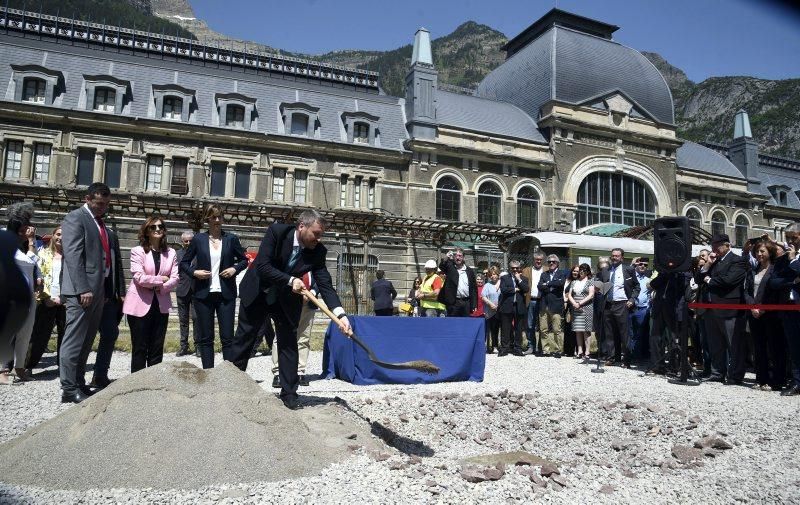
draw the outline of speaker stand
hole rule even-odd
[[[680,333],[679,337],[680,341],[680,373],[678,378],[670,379],[667,381],[671,384],[687,386],[696,386],[700,385],[700,382],[689,378],[688,343],[688,328],[685,322],[680,324]]]

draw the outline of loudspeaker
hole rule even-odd
[[[692,259],[692,236],[688,218],[684,216],[665,217],[655,220],[653,224],[654,238],[654,269],[662,273],[685,272],[690,270]]]

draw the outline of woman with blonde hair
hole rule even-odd
[[[172,305],[170,293],[176,287],[178,280],[178,264],[176,260],[176,251],[168,246],[165,222],[158,216],[151,216],[143,223],[138,234],[139,245],[130,250],[131,280],[123,306],[123,313],[127,315],[128,322],[131,332],[132,349],[131,354],[131,373],[159,363],[163,360],[163,350],[169,311]]]

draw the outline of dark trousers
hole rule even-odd
[[[767,311],[758,318],[753,317],[751,312],[748,316],[750,328],[750,333],[753,339],[754,357],[757,383],[761,385],[770,385],[777,389],[785,385],[786,376],[786,342],[779,315],[775,312]]]
[[[630,362],[630,352],[628,351],[629,337],[629,310],[625,301],[607,302],[603,313],[605,330],[604,337],[604,344],[606,356],[615,360],[619,361],[623,358],[622,351],[625,350],[624,358],[626,362]]]
[[[36,309],[35,320],[30,343],[28,357],[24,368],[31,369],[37,366],[47,348],[54,326],[57,330],[57,348],[60,347],[64,334],[66,313],[64,305],[60,305],[48,306],[44,303],[38,303]]]
[[[385,308],[383,309],[375,309],[374,311],[376,316],[392,316],[393,314],[393,308]]]
[[[209,293],[204,299],[193,298],[196,315],[196,345],[200,350],[203,369],[214,368],[214,322],[215,316],[218,323],[220,340],[222,345],[223,357],[232,343],[233,339],[236,299],[225,300],[220,293]]]
[[[196,324],[197,318],[195,309],[196,305],[194,304],[192,295],[186,296],[176,296],[177,306],[177,311],[179,319],[180,335],[180,349],[184,350],[188,350],[189,346],[188,340],[189,336],[190,321]],[[192,324],[195,348],[197,348],[197,329]]]
[[[446,307],[447,311],[447,317],[469,317],[470,313],[469,306],[469,299],[456,299],[454,303]]]
[[[729,316],[725,313],[721,315],[712,310],[705,312],[706,331],[709,341],[709,347],[711,355],[711,376],[715,378],[726,378],[732,381],[741,381],[745,373],[745,362],[746,344],[743,333],[746,320],[742,311],[738,311],[734,316]]]
[[[784,332],[791,362],[792,385],[800,387],[800,312],[794,311],[787,311],[780,314],[783,325]]]
[[[268,316],[272,318],[275,324],[275,331],[277,339],[277,350],[273,348],[272,353],[278,352],[278,374],[281,386],[280,398],[297,398],[297,389],[299,384],[298,369],[297,325],[288,320],[279,303],[267,305],[266,300],[266,295],[262,295],[247,307],[240,305],[238,324],[234,341],[230,347],[228,353],[223,354],[224,359],[231,361],[242,371],[246,370],[250,355],[259,330]]]
[[[522,331],[524,323],[525,314],[509,313],[500,313],[501,330],[500,341],[500,352],[521,352]]]
[[[131,373],[135,373],[141,369],[161,363],[163,356],[164,343],[168,320],[168,314],[161,314],[157,300],[154,296],[153,302],[147,314],[141,317],[127,315],[128,322],[131,332],[132,349],[131,358]]]
[[[99,339],[95,364],[94,366],[93,377],[97,380],[108,379],[108,372],[115,344],[119,335],[119,324],[121,320],[121,308],[119,300],[106,299],[101,317],[99,329]]]
[[[644,351],[649,345],[650,321],[650,308],[646,306],[636,308],[630,312],[629,329],[629,341],[628,348],[631,357],[641,357],[645,356]]]
[[[486,318],[485,326],[486,349],[492,349],[499,348],[498,336],[500,328],[500,317],[499,313],[495,313],[492,317]]]
[[[540,304],[540,299],[531,299],[528,307],[527,320],[527,328],[528,348],[534,351],[542,351],[542,343],[538,331]]]
[[[270,317],[266,317],[254,340],[252,351],[254,354],[263,340],[267,349],[270,350],[275,337],[275,332]]]

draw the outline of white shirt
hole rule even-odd
[[[221,292],[221,288],[219,274],[220,269],[222,245],[220,240],[220,247],[216,250],[212,245],[212,239],[209,234],[209,249],[211,265],[211,280],[209,292]]]
[[[612,299],[614,301],[627,301],[628,299],[625,292],[624,285],[624,267],[621,263],[614,269],[613,267],[612,270],[613,278],[611,279],[612,285],[612,290],[613,294]]]
[[[62,266],[62,258],[60,257],[56,258],[55,255],[52,260],[50,275],[51,275],[50,294],[51,298],[60,297],[60,274]]]
[[[467,267],[464,263],[460,269],[458,269],[459,277],[457,291],[457,298],[465,298],[469,297],[469,284],[467,274]]]
[[[531,286],[531,299],[538,299],[540,295],[539,293],[538,284],[540,280],[541,276],[543,272],[543,268],[538,269],[532,268],[531,271],[531,280],[530,278]]]

